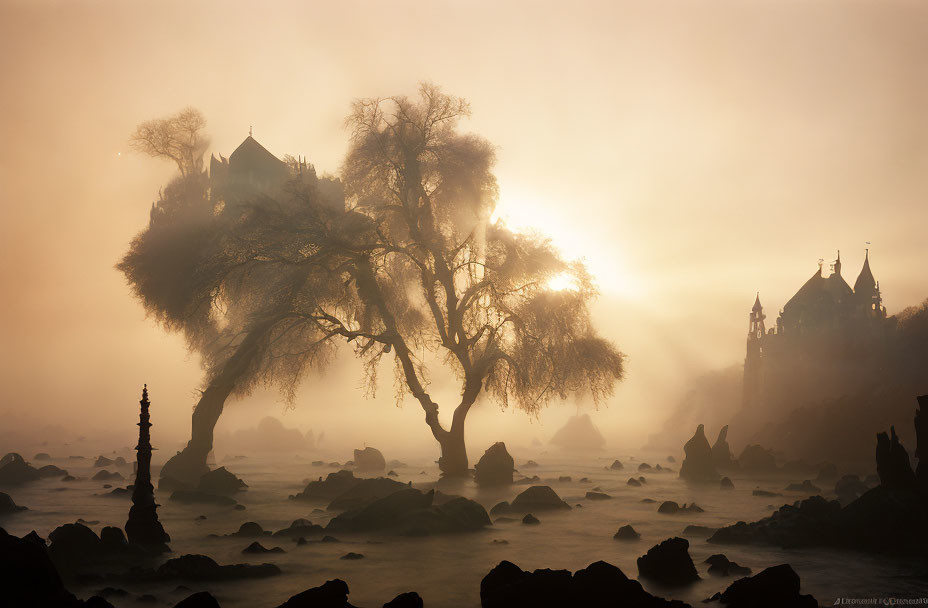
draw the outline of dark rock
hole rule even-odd
[[[136,597],[136,601],[140,603],[157,603],[158,601],[157,597],[151,594],[143,594]]]
[[[45,549],[33,542],[10,535],[0,527],[0,593],[2,597],[0,604],[11,607],[36,608],[50,607],[71,608],[80,608],[83,604],[66,589],[57,570]]]
[[[116,554],[124,552],[128,549],[129,543],[123,530],[119,528],[111,526],[106,526],[101,531],[100,538],[103,551],[109,554]]]
[[[734,464],[734,459],[727,441],[728,425],[724,425],[719,432],[717,439],[711,448],[712,461],[717,469],[730,469]]]
[[[548,486],[532,486],[521,493],[511,502],[511,509],[516,512],[527,512],[562,509],[570,509],[570,506],[565,502]]]
[[[383,471],[386,467],[385,459],[380,451],[371,447],[366,447],[362,450],[354,450],[354,459],[355,467],[360,471]]]
[[[487,449],[475,466],[475,483],[480,486],[487,486],[510,485],[513,481],[514,461],[503,442],[497,442]]]
[[[656,501],[656,500],[649,498],[644,498],[639,501],[642,503],[655,503]]]
[[[734,485],[732,481],[729,477],[723,477],[720,482],[720,489],[729,490],[734,489]]]
[[[104,469],[102,469],[95,474],[91,480],[98,481],[122,480],[125,478],[118,472],[110,472]]]
[[[712,451],[704,433],[704,425],[699,424],[693,436],[684,446],[685,458],[681,466],[680,477],[692,481],[714,481],[719,479],[719,475],[716,471],[712,456]]]
[[[686,536],[708,537],[715,533],[718,529],[699,525],[687,525],[684,529],[683,534]]]
[[[332,500],[350,490],[362,481],[360,478],[355,477],[351,471],[344,470],[328,474],[324,480],[320,477],[318,481],[310,482],[301,493],[291,497],[295,499],[325,499]]]
[[[320,542],[327,543],[334,543],[341,542],[336,538],[334,537],[329,535],[325,535],[320,541]]]
[[[680,510],[679,504],[674,501],[665,501],[658,507],[658,513],[667,514],[677,514]]]
[[[44,453],[38,453],[34,456],[34,460],[41,461],[50,460],[51,456],[47,453],[42,452]]]
[[[257,522],[244,522],[237,531],[228,535],[230,537],[249,538],[260,537],[266,535],[263,529]]]
[[[347,598],[349,591],[347,584],[339,579],[332,579],[318,587],[312,588],[293,596],[277,608],[350,608]]]
[[[106,457],[101,455],[96,460],[93,466],[99,468],[106,467],[114,464],[114,461]]]
[[[398,475],[394,470],[390,470],[387,474],[389,476],[394,477],[398,477]]]
[[[751,569],[747,567],[741,566],[734,562],[731,562],[724,554],[713,554],[703,562],[710,564],[708,573],[717,576],[746,576],[751,574]]]
[[[585,497],[589,500],[607,500],[613,497],[605,493],[599,492],[593,492],[591,491],[586,493]]]
[[[216,599],[207,591],[200,591],[189,596],[174,606],[174,608],[220,608],[220,605]]]
[[[0,515],[6,515],[22,511],[27,510],[27,507],[16,505],[12,498],[7,493],[0,492]]]
[[[392,600],[383,605],[383,608],[423,608],[424,604],[422,598],[415,592],[408,592],[398,595]]]
[[[289,527],[273,533],[273,537],[301,537],[320,534],[324,531],[321,526],[314,524],[310,521],[305,519],[298,519],[293,521]]]
[[[917,397],[918,406],[915,413],[914,422],[916,438],[916,449],[914,455],[918,460],[916,472],[916,478],[923,498],[928,499],[928,395],[922,395]]]
[[[649,471],[652,469],[651,465],[650,465],[646,463],[640,463],[638,467],[638,471],[640,472],[645,471]]]
[[[231,495],[237,492],[245,490],[248,486],[240,479],[230,472],[224,467],[219,467],[201,476],[197,488],[198,491],[219,495]]]
[[[68,475],[67,471],[58,467],[54,465],[45,465],[38,469],[39,476],[43,478],[56,477],[63,477]]]
[[[645,555],[638,558],[637,562],[640,577],[649,579],[661,584],[669,586],[676,586],[685,585],[699,580],[699,575],[688,553],[689,542],[685,538],[676,537],[666,540],[651,548]]]
[[[717,594],[710,600],[717,600],[728,608],[817,608],[818,604],[812,595],[800,595],[800,578],[787,563],[768,568],[753,577],[738,579],[721,594]]]
[[[370,479],[360,479],[349,489],[339,495],[328,505],[327,510],[342,510],[357,509],[400,490],[407,488],[406,484],[383,477]]]
[[[540,520],[538,520],[535,516],[528,512],[521,520],[523,524],[531,525],[535,525],[540,524]]]
[[[759,489],[752,490],[752,496],[767,497],[771,497],[782,496],[782,494],[777,492],[773,492]]]
[[[352,552],[350,552],[340,557],[341,560],[358,560],[364,558],[363,554]]]
[[[605,562],[596,562],[572,574],[568,571],[543,569],[527,572],[508,561],[502,561],[481,580],[480,595],[482,608],[561,608],[565,607],[604,608],[616,606],[626,606],[638,608],[690,608],[682,602],[665,600],[648,594],[637,581],[628,579],[620,569]]]
[[[171,493],[170,500],[187,504],[209,504],[221,506],[232,506],[236,504],[236,501],[230,497],[218,495],[197,490],[178,490]]]
[[[262,564],[258,565],[246,564],[220,565],[207,556],[189,554],[166,561],[153,572],[137,572],[136,577],[142,580],[165,580],[178,579],[196,581],[223,581],[256,578],[262,578],[281,574],[280,568],[272,564]]]
[[[68,568],[79,566],[98,560],[103,553],[103,544],[99,537],[88,527],[79,523],[61,525],[49,534],[49,554],[57,566]]]
[[[641,486],[641,482],[637,479],[633,478],[629,478],[627,482],[627,485],[635,487],[639,487]]]
[[[739,468],[744,471],[754,473],[769,473],[777,470],[776,459],[773,452],[759,445],[748,445],[742,452],[738,460]]]
[[[284,553],[285,551],[280,547],[266,548],[257,541],[254,541],[244,549],[241,552],[245,554],[256,554],[279,553]]]
[[[572,477],[570,476],[559,476],[558,481],[558,482],[563,483],[567,483],[572,481]]]
[[[906,490],[914,488],[916,484],[916,478],[910,464],[908,455],[905,449],[900,443],[893,425],[890,429],[891,437],[882,432],[877,434],[876,463],[881,485],[889,489],[897,489]]]
[[[635,541],[640,540],[640,534],[630,525],[621,526],[615,534],[613,538],[617,540],[630,541]]]
[[[503,501],[496,504],[490,509],[489,514],[494,515],[500,513],[504,513],[508,512],[512,509],[510,505],[507,501]]]
[[[40,475],[37,469],[26,463],[22,456],[17,453],[7,453],[0,461],[0,486],[15,486],[30,482],[39,479]]]
[[[613,461],[613,462],[609,468],[612,470],[620,470],[624,468],[624,465],[617,459]]]
[[[793,483],[788,485],[785,489],[787,491],[791,491],[804,492],[812,494],[819,494],[822,490],[816,486],[809,480],[805,480],[801,483]]]
[[[491,523],[485,509],[477,503],[463,497],[459,497],[439,505],[433,505],[434,491],[423,493],[417,489],[407,488],[391,494],[359,509],[348,511],[333,518],[326,527],[327,531],[361,532],[366,531],[384,531],[408,535],[425,535],[436,533],[475,531]]]

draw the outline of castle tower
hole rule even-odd
[[[749,330],[747,338],[747,345],[743,381],[743,408],[753,408],[759,398],[761,391],[763,371],[763,343],[766,331],[764,321],[766,317],[759,299],[758,292],[749,317]]]
[[[150,441],[149,403],[147,385],[144,385],[140,406],[139,439],[137,447],[137,465],[136,478],[132,498],[133,502],[125,528],[128,542],[144,547],[155,554],[170,551],[166,544],[170,539],[157,517],[157,505],[154,498],[154,489],[151,482],[150,467],[152,448]]]
[[[870,268],[869,259],[869,249],[867,249],[865,255],[865,261],[863,266],[854,286],[854,293],[859,305],[868,315],[880,318],[884,318],[886,314],[885,310],[882,305],[882,301],[879,286],[874,277]]]

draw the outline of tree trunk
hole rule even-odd
[[[453,424],[451,430],[445,433],[438,439],[441,449],[441,455],[439,459],[439,467],[443,477],[465,477],[469,475],[468,461],[464,439],[464,426],[462,417],[461,424]]]
[[[206,461],[207,457],[213,446],[213,434],[215,426],[223,410],[225,402],[235,386],[230,384],[223,386],[214,384],[207,388],[196,405],[192,417],[192,428],[191,439],[185,448],[167,461],[161,471],[161,478],[171,477],[187,485],[196,486],[201,476],[209,471]]]

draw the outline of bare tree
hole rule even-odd
[[[175,162],[182,176],[186,177],[203,172],[203,157],[210,142],[202,133],[206,123],[205,117],[197,109],[188,107],[169,117],[150,120],[140,124],[130,138],[130,146],[134,149],[154,157],[166,158]]]

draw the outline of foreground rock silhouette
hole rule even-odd
[[[637,562],[640,577],[668,586],[681,586],[700,580],[698,573],[688,552],[689,541],[679,536],[666,540],[648,550],[646,554],[638,558]]]
[[[497,442],[487,449],[476,465],[474,478],[477,485],[485,486],[511,485],[513,481],[514,460],[507,450],[504,442]]]
[[[674,600],[666,600],[647,593],[637,581],[629,579],[619,568],[602,561],[594,562],[584,569],[576,571],[543,569],[530,572],[524,571],[510,561],[502,561],[483,578],[480,585],[481,608],[559,608],[574,606],[589,608],[602,608],[620,606],[633,606],[637,608],[688,608],[688,604]]]
[[[692,481],[719,481],[720,474],[716,471],[711,448],[705,436],[704,425],[699,424],[693,436],[684,446],[685,457],[680,470],[680,477]]]
[[[726,590],[704,601],[713,607],[717,602],[727,608],[818,608],[819,604],[812,595],[800,595],[800,578],[788,564],[782,564],[764,570],[755,576],[740,579],[731,584]]]
[[[171,538],[165,531],[157,516],[157,505],[154,498],[154,489],[151,482],[150,467],[152,448],[150,441],[150,421],[148,392],[146,384],[143,388],[140,404],[139,438],[137,446],[137,473],[132,495],[132,505],[125,528],[128,541],[143,548],[151,553],[158,554],[169,551],[167,544]]]

